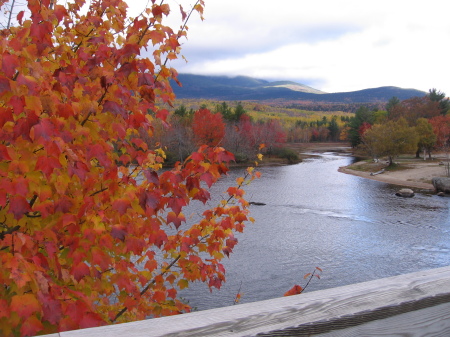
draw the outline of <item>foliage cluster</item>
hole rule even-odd
[[[391,165],[393,157],[402,153],[415,152],[418,159],[421,151],[427,152],[430,159],[432,150],[441,149],[448,151],[450,140],[450,116],[449,112],[450,102],[445,94],[435,89],[430,89],[429,93],[422,97],[415,97],[402,101],[394,96],[386,105],[386,110],[371,110],[365,106],[360,107],[348,124],[348,138],[354,147],[358,146],[363,148],[374,157],[387,156]]]
[[[185,207],[193,203],[207,203],[210,199],[209,188],[228,171],[227,163],[235,157],[222,147],[202,145],[170,170],[161,170],[166,155],[157,142],[150,143],[143,140],[158,138],[156,125],[167,125],[168,109],[175,97],[168,82],[177,78],[177,71],[167,65],[180,54],[180,38],[186,35],[186,23],[193,12],[203,13],[203,0],[198,0],[187,13],[180,4],[181,26],[174,30],[165,23],[172,13],[169,4],[153,0],[135,17],[130,18],[126,2],[122,0],[69,1],[63,5],[51,0],[27,0],[25,9],[16,15],[17,25],[0,30],[0,284],[0,335],[33,335],[101,325],[189,311],[189,306],[178,297],[177,291],[196,281],[203,281],[211,288],[219,288],[226,278],[221,259],[231,253],[237,241],[233,233],[243,231],[245,222],[250,220],[242,187],[258,174],[251,169],[224,192],[223,200],[216,206],[206,210],[195,221],[184,215]],[[8,10],[7,0],[0,0],[1,11]]]
[[[266,104],[251,102],[242,102],[234,103],[226,102],[218,103],[213,101],[203,100],[177,100],[178,107],[175,110],[175,114],[180,115],[179,111],[191,111],[192,115],[196,109],[206,108],[217,113],[221,113],[224,120],[228,125],[239,124],[241,116],[249,116],[251,125],[260,130],[264,125],[277,124],[280,131],[284,133],[286,142],[303,143],[314,141],[337,141],[342,139],[346,124],[353,114],[347,113],[340,111],[335,111],[331,114],[327,112],[317,112],[284,107],[279,105],[278,103]],[[251,151],[245,150],[245,155],[242,157],[249,158]],[[230,150],[238,157],[242,155],[227,147]],[[269,142],[269,139],[260,138],[265,144]],[[226,141],[228,132],[226,132],[225,139]],[[283,137],[277,141],[281,142]],[[268,146],[269,149],[274,146]],[[228,129],[232,134],[232,130]]]
[[[183,160],[187,156],[200,144],[207,144],[213,146],[220,145],[233,153],[237,162],[248,162],[256,159],[260,150],[260,144],[265,144],[265,152],[275,148],[286,142],[286,135],[280,123],[276,120],[259,121],[254,122],[242,105],[238,103],[233,107],[224,102],[214,105],[214,110],[208,108],[207,104],[200,104],[187,106],[183,104],[179,105],[168,119],[168,124],[162,122],[154,125],[155,129],[155,136],[144,138],[149,145],[153,146],[157,143],[164,147],[171,161]]]

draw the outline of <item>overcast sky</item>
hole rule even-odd
[[[426,91],[431,88],[436,88],[450,95],[450,18],[450,2],[446,0],[411,1],[397,0],[380,0],[374,1],[351,0],[205,0],[204,22],[194,15],[189,23],[188,41],[184,41],[182,53],[190,62],[177,61],[172,64],[179,72],[210,75],[242,75],[271,80],[292,80],[328,92],[343,92],[383,86],[395,86]]]

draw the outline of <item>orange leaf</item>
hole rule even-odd
[[[23,295],[16,295],[12,297],[11,306],[10,305],[11,311],[17,312],[18,315],[23,318],[27,318],[33,314],[40,311],[41,308],[39,303],[36,298],[33,294],[25,294]]]
[[[284,296],[288,296],[300,294],[302,292],[303,288],[299,285],[294,285],[291,289],[284,294]]]
[[[30,316],[23,322],[21,326],[20,331],[23,336],[33,336],[44,329],[44,327],[40,320],[35,316]]]

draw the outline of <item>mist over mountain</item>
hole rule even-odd
[[[249,100],[256,100],[260,101],[269,100],[303,101],[335,103],[375,103],[386,102],[394,96],[402,100],[417,96],[424,96],[426,92],[414,89],[407,89],[391,86],[358,90],[358,91],[334,93],[326,93],[302,84],[290,81],[277,81],[273,82],[244,76],[229,77],[225,76],[210,76],[187,74],[179,74],[178,79],[181,83],[182,87],[173,82],[172,86],[177,98],[184,99],[211,99],[232,101]]]

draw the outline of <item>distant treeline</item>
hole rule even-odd
[[[287,108],[311,111],[332,112],[337,111],[341,111],[350,113],[354,113],[362,106],[364,106],[371,110],[381,110],[385,108],[386,102],[372,103],[337,103],[315,102],[308,102],[306,103],[294,103],[286,105]]]

